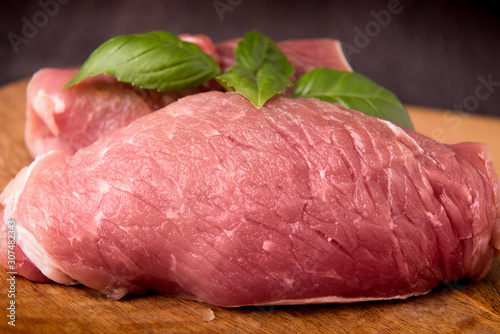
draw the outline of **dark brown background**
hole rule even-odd
[[[350,61],[353,68],[396,93],[404,103],[495,115],[500,115],[500,11],[497,1],[449,1],[399,0],[398,14],[392,14],[385,27],[378,23],[373,14],[388,10],[388,1],[314,1],[298,0],[278,1],[248,0],[192,0],[94,1],[59,0],[57,11],[44,16],[42,3],[53,3],[57,0],[38,0],[34,1],[10,1],[2,3],[0,18],[0,85],[29,76],[39,68],[48,66],[61,67],[79,64],[100,44],[113,36],[161,29],[176,33],[204,33],[218,41],[242,35],[245,31],[256,29],[277,40],[297,38],[330,37],[340,39],[348,46],[357,47],[356,53],[350,52]],[[37,23],[40,27],[28,37],[22,34],[26,22]],[[213,3],[225,3],[231,7],[220,16]],[[11,40],[14,34],[26,39],[15,48]],[[496,86],[478,88],[482,83],[481,78],[495,82]],[[368,38],[363,40],[359,31],[365,32],[370,29]]]

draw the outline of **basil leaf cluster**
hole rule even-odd
[[[294,74],[294,67],[271,39],[256,31],[247,32],[234,51],[236,64],[222,74],[219,66],[213,57],[207,54],[196,44],[183,41],[176,35],[163,31],[154,31],[149,33],[118,36],[107,41],[95,50],[83,64],[78,73],[63,87],[66,88],[76,84],[88,77],[104,73],[115,77],[119,80],[146,89],[155,89],[159,91],[174,91],[198,86],[214,78],[220,82],[227,90],[234,90],[247,98],[255,107],[260,108],[272,97],[282,92],[284,88],[294,86],[289,78]],[[326,68],[317,68],[306,73],[295,82],[293,97],[313,97],[329,102],[337,102],[347,108],[356,110],[371,116],[383,118],[403,127],[414,129],[406,108],[393,93],[358,73],[342,71]]]
[[[259,108],[264,105],[266,101],[275,95],[281,93],[285,87],[293,85],[289,78],[294,74],[294,68],[287,58],[279,49],[274,41],[256,31],[245,33],[243,40],[239,42],[237,47],[234,52],[237,65],[230,68],[218,78],[244,96],[256,107]]]
[[[115,77],[120,81],[127,82],[144,89],[155,89],[159,91],[174,91],[197,86],[209,80],[220,73],[220,68],[212,56],[207,54],[196,44],[183,41],[176,35],[163,31],[154,31],[149,33],[118,36],[107,41],[96,49],[83,64],[76,76],[67,83],[64,88],[78,83],[88,77],[104,73]]]
[[[403,105],[393,93],[377,84],[366,77],[358,73],[335,70],[328,68],[319,68],[308,71],[295,82],[294,97],[312,97],[329,102],[334,102],[339,103],[346,108],[356,110],[368,115],[388,120],[403,127],[413,129],[413,125],[407,111]]]

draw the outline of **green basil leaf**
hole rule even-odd
[[[400,126],[412,129],[414,128],[408,113],[405,108],[399,100],[393,93],[377,84],[359,73],[342,71],[325,68],[318,68],[307,72],[296,81],[294,93],[294,97],[314,97],[329,102],[338,102],[346,108],[356,110],[371,116],[382,118],[390,121]]]
[[[230,68],[223,74],[217,77],[227,86],[233,87],[236,91],[246,97],[255,107],[260,108],[269,99],[276,94],[281,93],[286,86],[293,86],[288,77],[292,76],[294,72],[293,66],[272,40],[256,31],[253,31],[245,34],[244,38],[239,42],[237,47],[234,51],[237,65]]]
[[[214,58],[204,52],[200,47],[193,43],[183,41],[177,36],[164,31],[154,31],[149,33],[118,36],[109,40],[96,49],[83,64],[76,76],[63,87],[66,88],[79,82],[88,77],[104,73],[114,76],[120,81],[128,82],[135,86],[147,89],[156,89],[160,91],[173,91],[197,86],[209,80],[220,73],[220,69]]]

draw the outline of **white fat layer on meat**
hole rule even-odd
[[[270,252],[272,249],[274,245],[274,242],[267,240],[265,242],[264,240],[262,247],[266,252]]]
[[[102,219],[106,218],[103,213],[102,210],[100,210],[94,215],[94,219],[96,223],[96,226],[100,223]]]
[[[0,202],[3,202],[5,209],[5,216],[8,217],[10,216],[13,217],[13,213],[16,211],[19,198],[20,194],[22,193],[27,181],[35,166],[45,157],[51,155],[52,151],[49,152],[40,156],[36,157],[34,161],[27,167],[25,167],[17,174],[15,178],[10,181],[0,196]]]
[[[99,183],[99,190],[101,194],[107,193],[111,187],[106,181],[102,180],[100,180]]]
[[[359,151],[362,152],[364,151],[365,146],[361,137],[358,133],[354,131],[350,131],[350,135],[353,140],[354,144],[355,147],[358,148]]]
[[[171,262],[171,267],[170,265],[172,272],[175,272],[177,267],[177,260],[175,256],[176,255],[170,254]]]
[[[398,126],[397,126],[389,121],[380,119],[380,122],[382,122],[386,124],[396,136],[397,137],[403,137],[414,144],[418,151],[423,154],[424,152],[423,148],[419,145],[415,139],[410,136]]]
[[[432,213],[430,212],[426,212],[426,215],[429,219],[432,225],[433,224],[435,226],[442,226],[442,222]]]
[[[48,278],[58,283],[65,284],[73,284],[78,283],[70,277],[63,273],[51,259],[44,249],[33,235],[23,227],[21,221],[16,220],[16,227],[18,244],[28,259]],[[7,219],[15,219],[19,197],[22,193],[29,177],[36,166],[40,161],[54,153],[56,151],[51,151],[36,158],[32,164],[21,171],[18,174],[8,185],[0,197],[0,202],[3,202],[5,208],[4,217]]]
[[[55,97],[54,95],[53,100],[55,104],[55,109],[54,109],[56,113],[60,113],[64,111],[66,107],[64,101],[56,96]]]
[[[392,168],[387,168],[386,171],[388,186],[387,192],[386,193],[388,197],[388,202],[390,203],[394,203],[394,200],[392,195],[393,193],[392,189],[393,187],[393,182],[394,178],[393,176],[393,172]],[[393,231],[395,226],[394,225],[394,221],[391,219],[389,219],[388,222],[388,226],[390,227],[391,231]]]
[[[255,304],[255,306],[276,305],[294,305],[315,304],[352,303],[370,301],[388,300],[401,299],[406,299],[410,297],[424,295],[430,291],[428,291],[421,293],[412,293],[404,295],[397,295],[385,298],[375,297],[363,297],[349,298],[338,296],[328,296],[312,298],[300,299],[285,299],[272,302],[259,304]]]
[[[45,276],[54,281],[61,284],[78,284],[73,279],[61,271],[55,263],[51,260],[49,255],[40,245],[34,236],[18,223],[16,226],[18,239],[18,245],[20,246],[24,253],[30,260]]]
[[[108,146],[104,148],[99,152],[99,156],[101,159],[104,158],[104,157],[107,152],[111,147],[112,146]]]
[[[335,46],[338,51],[338,55],[342,56],[341,57],[342,63],[350,70],[348,71],[353,71],[353,70],[351,66],[347,60],[344,53],[341,42],[339,41],[335,41]]]
[[[178,108],[178,110],[175,110],[171,112],[171,116],[175,118],[179,116],[190,116],[194,113],[193,112],[190,108]]]
[[[44,90],[37,91],[37,93],[33,101],[33,105],[34,109],[39,116],[43,119],[47,127],[53,135],[57,136],[59,134],[59,130],[55,122],[53,114],[55,114],[64,112],[65,108],[65,104],[63,100],[57,97],[58,96],[53,94],[51,95],[47,94]]]
[[[287,276],[283,277],[283,280],[285,287],[289,288],[293,288],[294,279],[289,277],[285,277]]]

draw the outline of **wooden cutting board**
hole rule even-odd
[[[7,272],[0,268],[0,332],[3,333],[15,329],[8,325],[7,311],[8,303],[14,298],[16,305],[15,332],[30,333],[133,333],[138,332],[155,333],[216,332],[239,333],[243,332],[370,333],[500,333],[500,261],[498,257],[487,276],[478,282],[452,282],[437,289],[426,295],[405,300],[370,302],[342,305],[279,306],[269,307],[248,307],[227,309],[202,303],[155,295],[111,301],[97,292],[81,286],[68,287],[55,284],[45,284],[35,283],[19,277],[15,277],[15,298],[8,297]],[[478,141],[490,144],[494,162],[500,172],[500,119],[453,113],[449,111],[407,106],[417,131],[444,142]],[[4,187],[20,168],[30,163],[31,159],[24,146],[23,135],[26,79],[0,88],[0,190]]]

